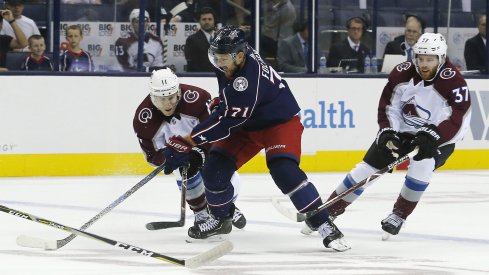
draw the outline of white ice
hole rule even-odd
[[[16,246],[16,237],[22,234],[54,240],[65,238],[69,233],[0,212],[0,274],[69,274],[276,274],[489,274],[489,171],[438,171],[418,206],[399,234],[386,241],[381,241],[380,221],[389,214],[403,183],[404,173],[398,172],[384,176],[367,189],[359,200],[335,221],[352,248],[348,252],[338,253],[324,247],[318,235],[305,236],[300,233],[302,224],[290,221],[275,210],[270,201],[271,196],[283,196],[267,174],[242,174],[243,185],[237,203],[249,222],[244,230],[233,230],[229,236],[235,247],[232,252],[213,262],[196,270],[191,270],[159,260],[124,251],[110,245],[80,236],[56,252]],[[0,204],[76,228],[80,227],[144,177],[140,176],[115,177],[0,178]],[[179,192],[172,176],[161,175],[152,180],[116,208],[87,229],[88,232],[155,251],[168,256],[185,259],[212,247],[217,243],[186,243],[187,228],[192,224],[192,216],[187,209],[187,221],[185,227],[154,231],[144,229],[147,222],[161,220],[177,220],[179,213]],[[308,175],[316,186],[325,199],[343,178],[345,173],[313,173]],[[291,206],[286,197],[283,202]]]

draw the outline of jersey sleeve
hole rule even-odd
[[[440,144],[449,143],[458,135],[463,135],[465,131],[469,127],[471,111],[471,101],[469,89],[462,75],[454,68],[446,68],[440,72],[441,77],[439,82],[435,83],[435,87],[446,100],[448,105],[451,110],[451,115],[445,120],[440,122],[438,126],[441,137]]]

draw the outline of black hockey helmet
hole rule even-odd
[[[247,44],[245,37],[245,32],[242,30],[234,26],[229,25],[225,26],[217,31],[214,38],[210,44],[209,53],[216,54],[236,54],[241,51],[245,51]]]

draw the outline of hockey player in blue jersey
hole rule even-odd
[[[299,167],[301,152],[301,138],[303,127],[298,116],[299,107],[288,85],[272,68],[264,62],[258,53],[247,44],[244,31],[232,26],[226,26],[219,30],[211,43],[208,54],[211,62],[215,67],[219,86],[219,105],[211,116],[194,127],[190,135],[174,137],[169,140],[165,149],[166,165],[165,173],[169,173],[188,162],[189,154],[193,147],[208,143],[212,145],[203,169],[203,174],[209,210],[215,219],[209,219],[191,227],[188,233],[191,238],[204,239],[214,235],[227,234],[232,230],[231,221],[235,210],[232,203],[233,189],[230,180],[233,173],[263,149],[265,149],[267,164],[272,178],[283,194],[287,194],[298,211],[303,213],[312,210],[322,204],[318,191]],[[311,227],[318,230],[323,239],[324,246],[343,252],[351,247],[344,241],[343,235],[329,219],[328,211],[321,211],[306,221]]]

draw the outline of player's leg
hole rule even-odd
[[[309,182],[307,176],[299,167],[301,151],[301,136],[303,127],[297,117],[288,122],[266,130],[263,134],[268,167],[271,175],[275,183],[283,194],[287,194],[298,211],[302,213],[315,209],[321,205],[322,201],[318,192],[313,183]],[[323,244],[327,247],[332,248],[338,251],[344,251],[350,248],[343,239],[343,235],[337,227],[329,219],[328,211],[326,209],[309,218],[307,222],[311,227],[319,231],[323,239]]]
[[[244,215],[239,208],[235,206],[235,210],[233,216],[232,222],[233,226],[234,226],[239,229],[243,229],[246,225],[247,221]],[[234,204],[238,196],[240,188],[241,188],[241,180],[240,175],[236,172],[232,175],[231,182],[232,186],[233,184],[234,194],[232,200]]]
[[[189,168],[187,174],[187,182],[186,186],[187,190],[185,196],[186,201],[190,208],[194,213],[194,225],[200,221],[207,219],[209,215],[207,209],[206,197],[205,196],[203,180],[200,170],[194,169]],[[181,190],[181,184],[182,184],[180,172],[178,168],[174,173],[177,179],[177,183],[180,190]]]
[[[453,152],[455,146],[451,144],[439,148],[441,154],[433,158],[417,161],[411,160],[406,177],[400,193],[397,200],[394,205],[392,212],[388,217],[381,221],[382,230],[392,235],[398,234],[402,226],[407,218],[414,210],[428,186],[435,170],[443,165]]]
[[[203,223],[189,229],[189,236],[193,238],[202,239],[209,237],[213,235],[226,234],[230,232],[236,208],[233,202],[235,196],[234,187],[231,181],[237,169],[243,164],[259,152],[260,147],[252,144],[252,140],[248,136],[247,132],[238,131],[226,139],[213,145],[202,171],[204,180],[205,189],[208,205],[212,218]]]
[[[345,177],[343,180],[331,194],[328,199],[329,200],[337,196],[337,195],[350,188],[359,182],[370,176],[396,159],[391,154],[378,149],[376,143],[374,142],[369,149],[361,162],[356,165]],[[358,199],[363,192],[370,184],[361,187],[356,190],[335,203],[328,207],[330,214],[335,217],[344,213],[346,208],[357,199]]]

